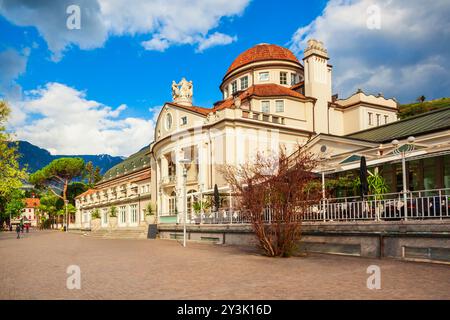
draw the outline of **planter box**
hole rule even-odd
[[[117,229],[118,225],[118,218],[116,217],[109,217],[109,228],[113,230]]]
[[[92,219],[91,222],[91,231],[95,231],[100,229],[101,227],[101,219],[99,218],[95,219]]]
[[[156,215],[146,215],[145,217],[145,221],[147,225],[154,224],[156,219]]]

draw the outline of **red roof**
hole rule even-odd
[[[79,198],[84,196],[92,194],[97,192],[99,190],[93,189],[88,189],[88,190],[75,197],[75,198]]]
[[[254,85],[239,94],[240,101],[250,98],[251,96],[266,97],[286,96],[298,98],[303,99],[307,98],[302,94],[289,88],[276,84],[260,84],[258,85]],[[212,111],[221,110],[227,108],[234,108],[234,97],[229,97],[229,98],[220,102],[216,104]]]
[[[26,198],[24,199],[25,203],[25,207],[28,208],[34,208],[39,206],[40,204],[40,199],[38,198]]]
[[[259,44],[240,54],[233,62],[228,69],[226,73],[225,77],[230,73],[235,70],[245,65],[253,62],[271,60],[282,60],[294,62],[300,64],[299,60],[296,57],[289,49],[277,45],[269,44]]]

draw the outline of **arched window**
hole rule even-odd
[[[170,196],[169,201],[169,214],[172,215],[177,214],[176,201],[177,200],[176,193],[177,192],[173,191]]]
[[[165,124],[166,126],[166,130],[170,130],[173,121],[172,116],[170,113],[167,113],[166,116],[166,120]]]

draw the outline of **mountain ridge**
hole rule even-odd
[[[68,157],[81,157],[85,162],[92,161],[94,166],[99,166],[102,174],[114,166],[123,161],[127,157],[117,156],[112,156],[107,154],[89,155],[53,155],[47,150],[32,144],[28,141],[20,140],[18,142],[18,152],[20,155],[19,160],[19,164],[21,168],[28,166],[27,172],[32,173],[44,167],[52,161],[59,158]]]

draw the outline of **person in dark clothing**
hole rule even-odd
[[[20,225],[17,225],[16,227],[17,239],[20,239],[20,232],[21,230]]]

